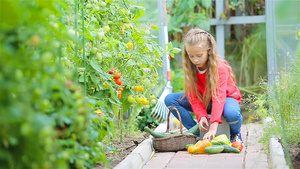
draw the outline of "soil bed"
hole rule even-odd
[[[123,136],[123,139],[121,143],[120,140],[121,139],[113,139],[111,145],[106,145],[114,148],[118,151],[116,152],[108,151],[107,149],[106,154],[106,155],[109,162],[110,163],[109,168],[113,168],[116,166],[130,154],[141,142],[149,137],[149,133],[143,132],[138,135],[140,136]],[[105,166],[105,164],[99,162],[97,167],[93,168],[96,169],[103,169]]]
[[[299,169],[300,167],[300,143],[297,144],[299,145],[288,145],[289,150],[291,158],[291,161],[293,165],[294,169]]]

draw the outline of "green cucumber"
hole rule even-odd
[[[222,153],[240,153],[240,150],[234,147],[227,145],[220,145],[224,147],[224,151],[223,149]]]
[[[146,131],[151,134],[154,138],[161,138],[168,137],[172,135],[176,135],[177,134],[163,133],[159,133],[155,132],[148,127],[147,126],[143,129]]]
[[[220,145],[221,146],[217,145],[219,146],[209,146],[205,148],[205,152],[209,154],[214,154],[221,153],[224,149],[224,147]]]
[[[199,127],[197,123],[196,125],[191,128],[187,131],[186,131],[182,134],[197,134],[195,133],[199,132]]]

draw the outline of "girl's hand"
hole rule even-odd
[[[211,124],[208,132],[203,136],[203,140],[206,139],[211,140],[215,138],[218,126],[218,122],[215,122]]]
[[[199,128],[201,132],[203,132],[207,131],[207,128],[204,127],[204,125],[208,126],[208,122],[206,117],[201,117],[201,118],[198,124],[199,124]]]

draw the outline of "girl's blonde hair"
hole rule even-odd
[[[234,81],[236,80],[231,68],[227,63],[227,62],[220,57],[217,50],[217,45],[215,40],[213,36],[209,33],[199,28],[192,28],[186,35],[184,40],[183,61],[183,67],[185,78],[185,88],[184,86],[185,93],[184,97],[191,94],[196,95],[198,99],[202,102],[206,109],[207,108],[211,99],[216,96],[219,86],[219,81],[218,64],[220,61],[223,62],[230,71],[231,76]],[[207,68],[206,73],[206,79],[205,90],[203,96],[199,91],[197,85],[198,75],[197,77],[198,68],[192,63],[186,50],[186,46],[193,46],[195,45],[199,46],[203,48],[207,48],[208,52]]]

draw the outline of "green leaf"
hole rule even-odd
[[[120,102],[122,102],[122,106],[121,104],[123,111],[124,112],[125,112],[130,108],[131,104],[132,103],[128,102],[128,98],[127,100],[128,96],[132,93],[131,92],[128,88],[125,88],[122,93],[122,98],[121,96]]]
[[[212,6],[212,0],[202,0],[202,5],[206,8],[208,9],[209,8]]]
[[[98,76],[97,78],[95,74],[91,73],[90,75],[91,79],[94,83],[100,83]]]
[[[209,31],[210,29],[210,25],[208,20],[201,20],[198,26],[202,29]]]
[[[16,3],[17,2],[12,2],[9,0],[1,0],[0,10],[0,14],[1,26],[2,28],[2,24],[5,24],[5,26],[15,26],[19,23],[20,17],[19,19],[20,14],[22,13],[18,7],[18,5],[12,3]],[[19,11],[20,13],[18,13]]]
[[[188,4],[189,8],[194,8],[196,4],[195,1],[196,0],[188,0]]]
[[[153,24],[152,29],[157,30],[161,29],[155,25],[154,26]]]
[[[181,49],[179,48],[175,48],[177,47],[173,48],[172,53],[177,53],[181,52]]]
[[[134,19],[138,20],[140,18],[145,15],[145,13],[144,9],[140,8],[136,11],[136,14],[134,18]]]
[[[114,114],[117,116],[115,117],[119,117],[120,106],[116,104],[112,104],[112,108],[114,112]]]
[[[58,13],[58,12],[54,6],[53,5],[54,1],[53,3],[54,0],[38,0],[38,5],[39,7],[47,9],[55,13],[55,14]]]

